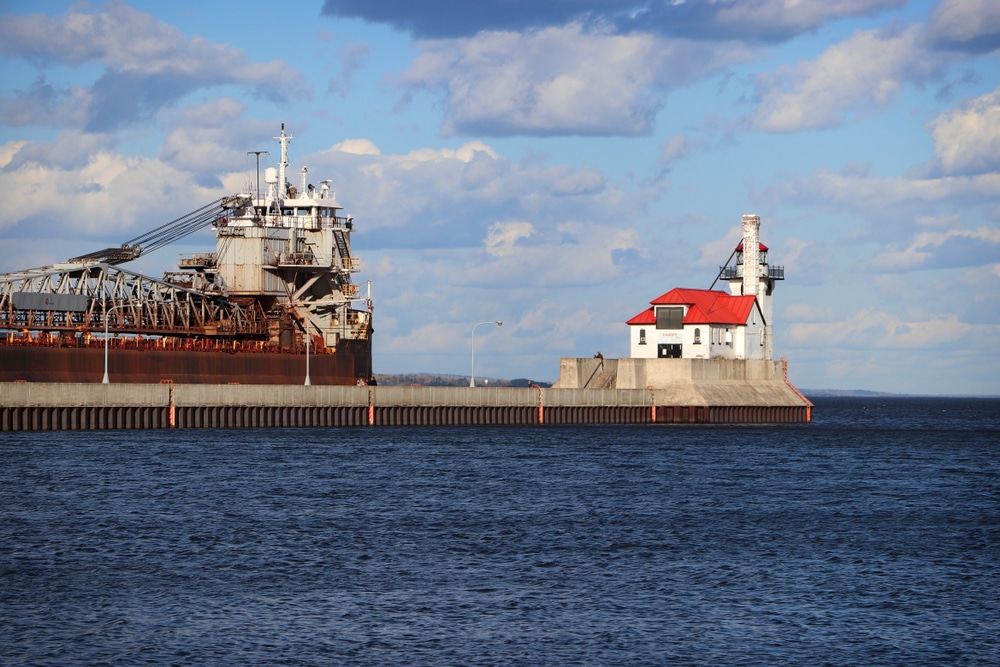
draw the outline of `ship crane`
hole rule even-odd
[[[207,227],[218,224],[225,216],[227,210],[245,205],[249,198],[238,196],[221,198],[114,247],[88,253],[69,259],[66,263],[14,272],[0,275],[0,329],[77,332],[100,329],[112,318],[110,330],[114,332],[153,335],[229,335],[258,336],[266,334],[266,324],[259,306],[244,307],[218,294],[166,280],[158,280],[118,267]],[[19,306],[14,302],[23,294],[70,296],[70,301],[54,299],[54,303],[79,303],[80,309],[41,309]]]
[[[249,198],[237,195],[218,199],[192,212],[164,224],[123,243],[120,247],[101,250],[71,258],[68,262],[81,263],[93,261],[116,265],[137,259],[144,254],[149,254],[165,246],[224,220],[227,210],[244,206],[249,203]]]

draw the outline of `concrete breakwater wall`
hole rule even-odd
[[[766,391],[726,389],[726,393],[739,399],[714,405],[692,394],[684,397],[695,400],[677,403],[677,392],[669,389],[559,389],[492,387],[363,387],[276,385],[71,384],[13,382],[0,384],[0,431],[203,428],[316,427],[360,426],[500,424],[521,425],[566,424],[738,423],[786,423],[810,421],[810,405],[789,392],[775,400],[776,387]]]

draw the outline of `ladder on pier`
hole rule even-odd
[[[613,388],[616,377],[616,372],[612,370],[606,370],[608,371],[603,371],[594,377],[588,384],[586,388],[589,389],[604,389]]]

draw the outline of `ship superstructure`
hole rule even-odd
[[[360,261],[351,254],[350,236],[353,230],[353,217],[344,214],[328,179],[321,182],[318,188],[307,182],[308,168],[301,167],[299,186],[288,182],[288,146],[291,139],[281,125],[279,166],[267,168],[264,175],[266,189],[263,194],[248,192],[230,198],[223,203],[224,212],[214,223],[217,240],[216,252],[183,256],[179,266],[193,273],[192,280],[213,287],[237,303],[250,299],[257,301],[268,316],[268,345],[286,348],[301,334],[309,335],[309,343],[319,348],[336,349],[342,340],[368,340],[371,326],[371,304],[367,298],[364,310],[352,307],[359,299],[358,286],[352,283],[352,274],[360,271]],[[174,283],[184,274],[168,276]]]
[[[367,292],[363,297],[351,277],[361,269],[351,250],[352,217],[344,214],[328,179],[316,186],[308,183],[308,169],[301,168],[297,185],[289,181],[288,145],[292,139],[281,126],[279,167],[265,169],[263,192],[250,178],[243,192],[224,198],[116,248],[86,254],[62,264],[0,275],[0,376],[0,380],[100,382],[100,358],[90,353],[105,348],[104,331],[111,336],[110,346],[121,351],[105,357],[117,382],[284,383],[306,383],[351,384],[371,376],[372,303]],[[180,256],[179,269],[157,280],[117,267],[127,261],[209,225],[216,235],[216,251]]]

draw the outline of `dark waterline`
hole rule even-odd
[[[813,424],[738,428],[718,426],[371,428],[0,434],[0,664],[62,665],[135,664],[399,664],[1000,665],[1000,399],[817,399]]]

